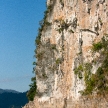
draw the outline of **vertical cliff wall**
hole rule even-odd
[[[98,97],[98,101],[96,97],[92,97],[88,98],[81,95],[86,88],[87,84],[86,85],[84,74],[85,76],[84,68],[85,64],[90,66],[91,63],[92,65],[90,68],[91,74],[95,74],[97,70],[102,64],[99,60],[98,57],[100,57],[100,53],[96,52],[97,53],[93,53],[92,48],[93,43],[99,42],[104,35],[108,34],[108,1],[106,0],[47,0],[47,9],[45,19],[41,30],[40,39],[39,37],[36,53],[37,60],[36,69],[36,74],[37,88],[38,96],[35,97],[34,101],[28,104],[23,108],[107,108],[108,103],[107,102],[103,97]]]

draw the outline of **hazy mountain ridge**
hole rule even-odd
[[[1,89],[0,87],[0,94],[5,93],[21,93],[19,92],[14,90],[8,89]]]
[[[22,92],[18,92],[14,90],[10,90],[6,89],[7,90],[0,89],[0,108],[20,108],[25,105],[26,102],[27,104],[28,100],[26,96],[26,92],[20,93]]]

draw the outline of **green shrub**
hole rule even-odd
[[[64,28],[66,31],[69,26],[69,24],[68,24],[63,20],[61,20],[60,23],[62,25],[57,26],[60,28],[56,30],[60,33],[63,32]]]
[[[52,44],[51,47],[51,49],[56,50],[56,44]]]
[[[58,58],[56,61],[56,63],[57,65],[62,63],[63,59],[62,58]]]
[[[33,65],[36,65],[36,62],[33,62]]]
[[[69,24],[66,24],[68,23],[63,20],[61,20],[61,27],[63,30],[66,29],[66,31],[69,26]]]
[[[92,50],[93,48],[93,51],[98,51],[102,49],[103,47],[102,42],[97,42],[99,43],[94,43],[93,46]]]
[[[27,93],[27,97],[29,101],[33,101],[34,98],[37,92],[36,91],[37,88],[36,83],[36,77],[32,77],[31,79],[32,83],[29,85],[30,87],[29,91]]]
[[[51,23],[49,22],[45,22],[46,27],[47,26],[51,26]]]
[[[92,94],[95,87],[95,79],[93,78],[95,78],[93,74],[90,74],[86,72],[84,77],[85,79],[85,83],[86,87],[84,91],[83,92],[84,95]]]
[[[44,53],[45,52],[41,52],[36,54],[36,58],[39,60],[42,60]]]
[[[42,75],[43,78],[48,78],[48,77],[44,72]]]
[[[40,45],[41,43],[41,38],[42,37],[38,36],[35,41],[36,46],[37,45]],[[40,33],[39,35],[41,35]]]
[[[62,28],[57,29],[58,32],[60,33],[65,29]]]
[[[51,12],[53,8],[52,4],[51,6],[50,4],[47,8],[48,12]]]
[[[79,79],[80,79],[84,78],[82,77],[83,67],[84,66],[80,65],[78,67],[74,69],[75,76],[76,75],[78,75]]]

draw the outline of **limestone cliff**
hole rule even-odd
[[[36,74],[37,86],[38,96],[36,96],[33,102],[29,102],[28,104],[23,107],[26,108],[108,108],[108,104],[106,99],[102,97],[97,97],[93,95],[96,94],[98,90],[93,92],[90,98],[81,95],[84,94],[86,90],[85,73],[84,67],[87,67],[89,63],[89,69],[91,73],[90,75],[95,74],[97,70],[101,67],[102,63],[100,59],[102,59],[99,52],[93,53],[92,49],[93,43],[99,42],[104,35],[108,34],[108,0],[47,0],[47,9],[42,27],[40,31],[41,32],[37,41],[38,45],[37,44],[36,57],[37,57],[36,70],[35,68]],[[93,87],[92,90],[94,90]],[[91,63],[91,68],[90,66]]]

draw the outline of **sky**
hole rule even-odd
[[[39,23],[39,21],[43,19],[44,13],[44,12],[46,9],[46,0],[0,0],[0,88],[5,89],[11,89],[16,90],[22,92],[29,90],[29,84],[31,83],[31,79],[34,75],[32,72],[33,68],[33,64],[32,66],[33,61],[35,61],[34,55],[35,45],[35,40],[38,33]]]

